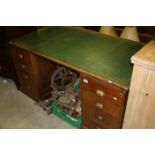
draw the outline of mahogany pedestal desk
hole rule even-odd
[[[81,105],[82,111],[82,124],[81,128],[121,128],[125,109],[127,96],[132,70],[132,66],[130,63],[130,59],[133,54],[143,47],[143,45],[139,43],[127,40],[116,38],[91,31],[72,27],[46,27],[37,31],[14,40],[10,43],[13,57],[20,82],[20,90],[35,100],[39,100],[43,98],[43,90],[48,90],[48,86],[50,85],[50,78],[54,69],[56,64],[65,66],[79,73],[80,77]]]

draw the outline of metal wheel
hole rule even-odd
[[[53,74],[51,79],[51,83],[52,87],[53,87],[58,91],[64,91],[66,87],[67,88],[70,84],[72,84],[76,81],[77,77],[77,74],[70,70],[63,67],[61,67],[57,69]]]

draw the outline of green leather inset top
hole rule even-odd
[[[131,56],[141,48],[144,46],[141,44],[136,42],[104,35],[99,33],[87,30],[79,29],[72,27],[46,27],[37,31],[24,36],[14,40],[11,42],[16,46],[22,47],[24,48],[44,56],[53,58],[70,65],[97,76],[105,79],[110,80],[124,87],[128,87],[129,86],[132,70],[132,65],[130,61]]]

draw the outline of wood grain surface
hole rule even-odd
[[[154,96],[155,88],[155,73],[153,70],[149,70],[145,68],[143,68],[137,65],[135,65],[131,82],[131,84],[129,96],[126,109],[124,122],[123,127],[124,128],[155,128],[155,94]]]
[[[141,65],[144,65],[144,67],[151,68],[151,69],[155,69],[155,41],[151,40],[153,41],[151,41],[145,46],[134,55],[131,59],[133,63]]]
[[[155,128],[155,61],[155,43],[153,40],[149,43],[131,58],[134,64],[133,72],[131,82],[128,100],[126,108],[125,117],[124,121],[123,128]]]

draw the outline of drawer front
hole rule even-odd
[[[22,85],[29,85],[34,87],[34,82],[33,75],[27,72],[22,72],[24,71],[20,72],[22,71],[18,71],[18,76],[20,81]]]
[[[94,121],[94,120],[89,119],[87,116],[83,116],[83,125],[81,125],[89,129],[110,129],[115,127],[106,127],[102,124]]]
[[[20,62],[19,64],[19,62],[15,62],[15,65],[17,72],[26,72],[32,74],[32,69],[31,65],[28,64],[24,62]]]
[[[34,88],[35,87],[30,86],[32,85],[26,85],[28,84],[22,85],[21,83],[20,88],[20,90],[25,94],[32,98],[33,99],[38,100],[39,102],[40,99],[37,93]]]
[[[86,90],[88,90],[95,94],[95,95],[100,97],[101,99],[110,100],[113,102],[114,102],[119,105],[123,104],[122,103],[122,99],[123,101],[126,93],[125,91],[120,88],[113,85],[114,84],[109,84],[109,83],[102,80],[98,80],[98,79],[92,77],[85,74],[81,74],[81,84],[80,82],[81,89]]]
[[[34,87],[28,84],[21,84],[21,89],[25,91],[26,92],[33,93],[34,95]]]
[[[35,82],[33,75],[30,74],[25,72],[26,73],[22,72],[18,72],[18,76],[20,83],[20,89],[23,93],[27,95],[33,99],[38,101],[42,98],[40,98],[40,93],[37,88],[38,88],[36,83]]]
[[[120,128],[120,126],[119,121],[115,118],[105,113],[98,111],[90,109],[86,109],[88,110],[82,115],[82,118],[87,118],[93,122],[94,122],[94,128],[96,128],[95,125],[101,128],[107,128],[111,129]]]
[[[23,87],[29,91],[31,91],[35,92],[36,88],[35,90],[35,85],[31,80],[31,82],[24,80],[20,78],[20,83],[22,88]]]
[[[30,66],[31,62],[30,57],[30,53],[23,50],[24,49],[15,48],[17,47],[12,47],[13,49],[12,48],[12,53],[15,63],[20,63],[29,64]]]
[[[119,107],[117,104],[113,103],[113,101],[104,99],[104,100],[99,97],[95,95],[90,91],[86,90],[82,90],[81,93],[82,102],[81,107],[82,105],[82,110],[83,112],[87,111],[88,107],[89,109],[100,110],[98,111],[104,112],[111,115],[112,116],[118,119],[120,118],[120,114],[122,110],[120,105]]]
[[[33,74],[29,73],[29,72],[17,70],[19,71],[17,72],[20,83],[20,87],[23,92],[30,96],[33,95],[36,95],[36,86]],[[30,93],[31,95],[29,95]]]

